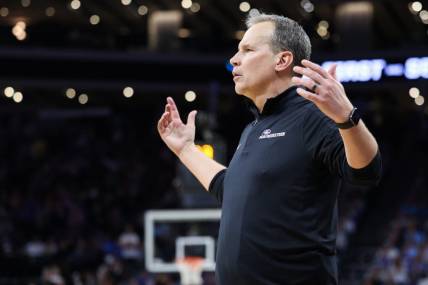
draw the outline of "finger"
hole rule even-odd
[[[313,80],[315,83],[324,84],[326,83],[326,79],[320,75],[320,74],[309,68],[305,68],[298,66],[294,66],[293,69],[294,72],[298,73],[307,77]]]
[[[165,115],[165,117],[163,121],[163,125],[165,128],[168,127],[172,120],[171,119],[170,113],[168,112],[166,112]]]
[[[198,111],[194,110],[193,111],[189,113],[187,120],[187,126],[195,126],[195,119],[197,112]]]
[[[329,67],[328,72],[336,81],[337,79],[337,72],[336,74],[337,68],[337,64],[335,63],[333,64]]]
[[[293,76],[292,79],[292,83],[296,84],[294,85],[299,85],[304,87],[308,89],[313,91],[314,87],[316,83],[312,80],[306,77],[306,78],[299,77],[295,76]]]
[[[158,130],[159,132],[163,132],[165,129],[167,125],[168,124],[164,124],[167,122],[167,118],[168,114],[166,111],[161,117],[158,122],[158,126],[157,124]]]
[[[177,107],[174,101],[171,97],[168,97],[167,100],[169,107],[170,112],[173,119],[177,119],[181,120],[180,117]]]
[[[171,122],[171,120],[172,122],[171,117],[169,112],[165,112],[163,116],[162,117],[162,123],[163,127],[166,127],[164,128],[168,127],[168,126]]]
[[[315,71],[323,77],[327,79],[328,78],[332,78],[330,74],[324,69],[319,65],[315,63],[308,60],[302,60],[302,65],[311,69]]]
[[[321,101],[320,97],[316,94],[308,91],[302,88],[297,88],[296,91],[298,94],[306,99],[315,103],[320,103]]]
[[[167,117],[166,117],[169,121],[172,120],[171,117],[171,108],[169,104],[168,103],[165,107],[165,113],[167,113]]]
[[[171,105],[169,104],[168,103],[165,107],[165,113],[169,113],[170,116],[172,112],[171,109]]]

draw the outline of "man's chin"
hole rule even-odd
[[[244,95],[244,90],[238,86],[236,84],[235,87],[235,93],[239,95]]]

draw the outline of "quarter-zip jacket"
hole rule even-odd
[[[246,126],[242,134],[236,151],[227,169],[219,171],[210,183],[209,192],[213,194],[222,205],[222,212],[217,249],[216,279],[219,285],[239,285],[338,284],[336,257],[337,203],[338,192],[342,181],[360,185],[374,185],[380,180],[381,160],[379,152],[369,165],[361,169],[353,169],[347,163],[342,139],[334,122],[327,117],[311,102],[298,95],[294,86],[276,97],[267,100],[262,113],[250,102],[250,110],[255,114],[255,120]]]

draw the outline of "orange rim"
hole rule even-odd
[[[178,264],[182,264],[187,265],[191,267],[196,269],[197,268],[201,267],[203,263],[204,259],[200,257],[195,257],[190,256],[180,259],[178,259],[177,262]]]

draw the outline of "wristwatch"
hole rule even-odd
[[[359,110],[358,109],[354,107],[350,113],[348,120],[349,121],[347,121],[343,123],[336,123],[336,126],[341,129],[348,129],[353,127],[357,125],[359,122],[361,118],[361,114]]]

